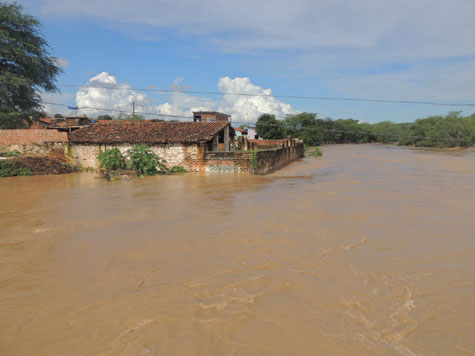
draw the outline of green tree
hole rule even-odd
[[[39,116],[42,106],[39,91],[52,92],[58,91],[53,81],[62,70],[56,65],[56,58],[51,57],[48,44],[40,33],[40,24],[38,20],[24,12],[23,8],[17,3],[10,3],[0,2],[0,128],[18,128],[23,127],[30,116]]]
[[[128,114],[124,112],[120,112],[117,116],[116,120],[127,120],[140,121],[144,121],[145,119],[146,118],[142,115],[138,114],[132,115],[134,114]]]
[[[299,114],[293,115],[288,115],[285,120],[286,135],[291,135],[302,140],[305,145],[318,146],[323,143],[324,138],[323,136],[323,132],[317,125],[316,113],[308,113],[304,112]]]
[[[284,138],[285,132],[284,126],[282,121],[276,119],[275,115],[267,114],[262,114],[258,119],[256,123],[256,131],[259,136],[264,139],[280,139]]]
[[[101,115],[97,116],[96,120],[114,120],[114,117],[111,116],[106,114]]]

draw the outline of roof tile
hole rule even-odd
[[[117,122],[105,125],[95,125],[77,130],[70,134],[70,142],[75,143],[109,144],[128,143],[156,144],[165,143],[195,143],[212,140],[216,134],[229,124],[227,121],[203,122],[179,122],[175,123],[167,122],[121,122]]]

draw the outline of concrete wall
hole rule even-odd
[[[0,152],[8,152],[13,150],[17,150],[23,153],[36,154],[45,154],[49,153],[53,150],[63,150],[63,144],[68,142],[68,138],[67,133],[54,130],[37,129],[39,130],[0,130]]]
[[[231,152],[204,152],[202,167],[201,171],[212,172],[223,172],[246,173],[257,174],[262,175],[271,173],[283,167],[292,161],[304,156],[304,146],[301,141],[291,140],[285,142],[285,146],[280,148],[255,151]]]
[[[198,144],[187,145],[179,144],[160,144],[150,146],[151,150],[161,158],[166,160],[169,167],[177,166],[181,166],[190,171],[199,171],[199,161],[202,156],[200,148]],[[133,144],[102,145],[94,144],[76,144],[74,143],[69,145],[68,152],[68,157],[72,162],[74,164],[82,168],[99,168],[98,155],[108,149],[116,147],[124,154],[133,147]]]
[[[252,165],[251,161],[253,156],[253,152],[205,152],[201,171],[210,172],[222,172],[245,173],[252,173]]]
[[[266,174],[271,173],[283,167],[292,161],[296,159],[300,158],[304,156],[304,146],[302,142],[298,142],[292,146],[275,149],[257,151],[257,174]]]

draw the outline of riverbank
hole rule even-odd
[[[26,176],[31,175],[47,175],[72,173],[78,171],[75,167],[66,162],[65,156],[55,152],[45,155],[30,155],[10,157],[0,160],[0,177]]]

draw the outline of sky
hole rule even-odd
[[[269,95],[447,102],[455,104],[475,103],[475,20],[475,0],[440,1],[436,0],[325,0],[239,0],[200,0],[20,0],[26,12],[38,18],[42,24],[42,32],[64,72],[56,80],[61,93],[45,94],[43,101],[80,107],[76,113],[64,107],[48,104],[45,108],[48,113],[85,114],[92,116],[132,111],[132,101],[136,106],[136,111],[147,113],[146,118],[191,117],[191,112],[197,110],[216,110],[230,114],[234,122],[254,122],[261,113],[275,114],[277,118],[301,112],[315,112],[320,117],[351,118],[370,123],[382,121],[405,122],[428,116],[462,110],[465,115],[475,113],[475,107],[359,102],[274,97]],[[214,92],[222,95],[199,94],[195,92]],[[228,94],[260,94],[258,96]],[[105,111],[96,108],[115,110]]]

